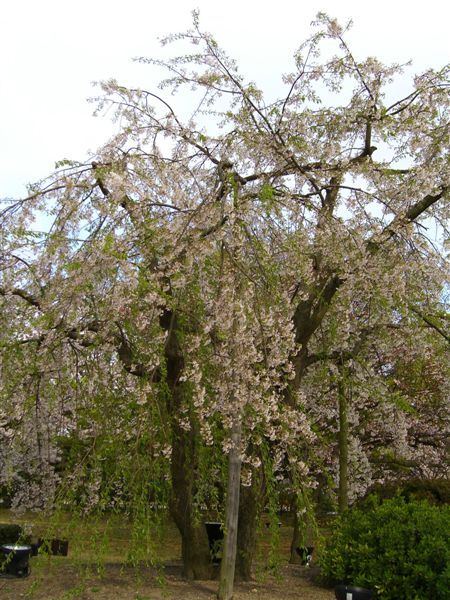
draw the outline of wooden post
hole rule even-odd
[[[237,539],[239,506],[241,459],[242,423],[240,415],[233,420],[231,436],[232,444],[228,459],[228,481],[225,520],[224,540],[220,576],[220,581],[218,595],[218,600],[231,600],[233,596],[234,579],[236,559]]]

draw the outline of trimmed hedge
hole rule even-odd
[[[426,599],[449,600],[450,580],[450,506],[434,506],[424,501],[406,501],[401,497],[379,503],[373,498],[372,505],[349,510],[336,520],[332,532],[320,554],[319,561],[324,576],[331,582],[365,587],[373,590],[377,598],[384,600],[422,600]]]

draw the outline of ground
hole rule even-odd
[[[55,558],[50,566],[41,566],[26,579],[0,579],[0,599],[5,600],[14,600],[29,598],[36,600],[67,600],[71,599],[88,600],[210,600],[216,599],[217,581],[203,581],[187,582],[181,578],[181,566],[173,564],[168,569],[165,578],[159,582],[155,572],[148,570],[137,574],[135,569],[117,564],[106,564],[102,574],[88,573],[81,574],[78,568],[55,563]],[[236,584],[234,600],[331,600],[335,597],[333,591],[316,586],[305,576],[304,568],[286,564],[282,571],[280,580],[269,576],[266,580]]]
[[[188,582],[182,578],[179,535],[173,523],[166,523],[161,534],[155,533],[150,539],[150,544],[144,552],[158,556],[163,566],[158,570],[144,563],[141,556],[133,555],[130,524],[121,517],[93,519],[77,519],[64,515],[50,525],[42,516],[24,515],[21,519],[4,510],[0,510],[0,522],[18,522],[31,524],[33,537],[51,532],[50,537],[64,537],[69,539],[69,557],[40,556],[31,558],[31,575],[23,579],[12,579],[0,578],[0,600],[211,600],[215,599],[218,586],[218,581],[202,581]],[[277,557],[278,569],[275,576],[267,568],[267,558],[270,554],[269,529],[263,526],[259,536],[259,545],[256,563],[255,579],[250,582],[238,583],[235,588],[234,600],[333,600],[334,594],[332,590],[318,586],[311,581],[311,569],[297,565],[288,565],[289,547],[292,528],[285,521],[278,530],[279,542]],[[130,558],[135,560],[136,567],[130,566]]]

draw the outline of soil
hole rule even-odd
[[[181,563],[174,562],[165,566],[163,577],[150,568],[142,568],[138,569],[118,563],[110,563],[103,565],[100,573],[93,571],[92,567],[65,563],[63,559],[53,557],[51,561],[38,561],[36,567],[32,561],[32,572],[29,577],[22,579],[0,579],[0,600],[31,599],[36,600],[215,600],[218,585],[218,581],[186,581],[181,576]],[[237,583],[235,587],[234,600],[331,600],[335,597],[332,590],[319,587],[310,580],[310,572],[307,568],[296,565],[284,565],[281,569],[280,577],[266,576],[250,582]]]

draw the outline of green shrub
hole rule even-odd
[[[427,500],[429,503],[439,505],[450,504],[450,481],[446,479],[425,479],[415,478],[404,481],[393,481],[383,484],[376,484],[370,488],[366,497],[362,502],[363,504],[369,495],[375,495],[381,500],[390,499],[400,495],[407,500]]]
[[[11,506],[12,495],[10,487],[5,485],[0,485],[0,508],[10,508]]]
[[[373,589],[377,597],[384,600],[422,600],[427,599],[448,600],[450,587],[450,506],[433,506],[426,502],[413,500],[408,502],[399,497],[379,504],[374,498],[371,507],[368,502],[364,507],[350,510],[336,520],[331,535],[326,542],[319,559],[323,575],[334,583],[352,584]]]
[[[426,500],[433,504],[441,505],[446,504],[450,504],[450,481],[443,479],[412,479],[404,484],[401,494],[408,500]]]
[[[7,544],[14,544],[18,542],[27,543],[30,539],[28,535],[25,535],[21,526],[16,524],[11,524],[0,524],[0,545]]]

